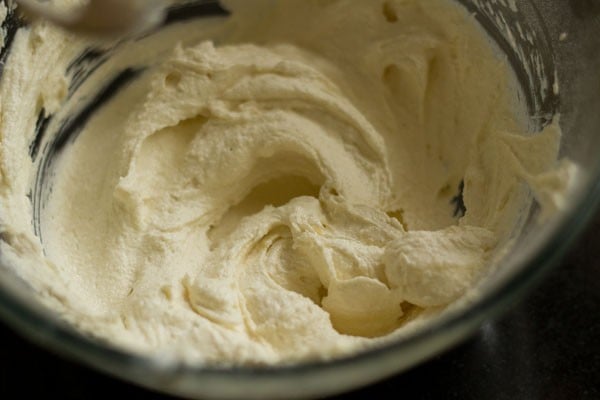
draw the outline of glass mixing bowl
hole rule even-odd
[[[0,315],[24,335],[44,346],[105,372],[150,388],[187,397],[244,398],[289,398],[323,396],[349,390],[403,371],[433,356],[468,337],[485,321],[495,316],[531,287],[559,258],[590,218],[600,198],[600,82],[600,2],[593,0],[457,0],[468,9],[506,56],[515,71],[530,118],[529,127],[533,134],[559,114],[563,134],[561,156],[570,158],[580,166],[582,172],[576,189],[568,198],[569,206],[563,213],[542,224],[535,222],[539,207],[534,204],[514,247],[495,272],[479,284],[470,299],[414,333],[381,347],[333,361],[304,363],[295,366],[220,368],[192,367],[131,354],[105,343],[90,338],[57,319],[52,313],[33,300],[26,285],[0,262]],[[170,9],[165,25],[180,23],[185,20],[228,14],[214,1],[179,2]],[[28,27],[18,16],[10,0],[0,0],[9,6],[9,14],[2,25],[6,39],[0,55],[0,78],[15,32]],[[73,62],[71,71],[64,71],[83,79],[90,76],[110,51],[100,52],[90,49]],[[44,183],[44,165],[43,161],[32,199],[34,209],[39,209],[37,194]],[[37,149],[33,142],[32,147],[45,161],[53,158],[52,150]],[[41,112],[36,129],[44,129],[49,116]],[[39,210],[32,224],[39,224]]]

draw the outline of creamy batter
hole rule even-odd
[[[0,212],[3,256],[34,289],[37,297],[63,318],[89,334],[139,353],[168,355],[192,363],[267,364],[337,357],[385,341],[432,317],[460,298],[489,271],[491,262],[518,229],[522,213],[531,203],[530,188],[548,212],[559,207],[574,166],[557,162],[560,131],[556,123],[533,135],[525,134],[525,106],[517,101],[517,86],[509,67],[467,12],[448,0],[333,1],[315,0],[260,1],[230,0],[231,17],[173,27],[135,43],[125,44],[68,100],[69,76],[62,72],[87,43],[43,24],[18,34],[6,65],[0,91]],[[145,67],[140,75],[92,115],[82,132],[56,156],[37,236],[32,226],[32,206],[28,196],[39,164],[28,155],[38,112],[43,108],[49,114],[84,102],[96,87],[125,66]]]

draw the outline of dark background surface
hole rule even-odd
[[[474,337],[462,345],[409,372],[339,398],[360,399],[375,396],[380,398],[429,399],[544,399],[600,399],[600,214],[565,258],[530,295],[497,320],[484,325]],[[116,396],[130,398],[164,399],[168,398],[110,378],[49,353],[23,340],[9,328],[0,323],[0,399],[25,398],[41,394],[48,398],[73,399],[103,399]]]

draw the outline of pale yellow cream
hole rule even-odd
[[[519,216],[531,203],[526,181],[548,208],[559,207],[572,167],[569,163],[556,164],[560,132],[556,124],[528,138],[524,133],[524,105],[517,103],[517,86],[507,64],[466,11],[447,0],[334,1],[312,0],[261,1],[227,0],[233,16],[208,22],[192,22],[124,46],[90,79],[97,84],[125,65],[148,68],[93,115],[75,141],[64,149],[53,166],[52,189],[41,215],[41,242],[32,229],[29,193],[38,165],[30,160],[28,150],[38,110],[58,111],[68,91],[64,68],[86,43],[44,25],[19,33],[5,69],[0,92],[0,212],[3,256],[37,292],[37,297],[82,331],[140,353],[168,355],[192,363],[269,364],[340,356],[382,342],[439,312],[465,294],[486,272],[491,259],[519,226]],[[91,82],[80,91],[93,91]]]

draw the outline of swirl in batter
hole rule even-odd
[[[518,227],[519,214],[532,201],[523,182],[528,182],[542,202],[563,187],[555,172],[560,132],[556,124],[529,138],[523,132],[524,106],[517,103],[517,86],[508,66],[465,10],[445,0],[348,1],[289,0],[283,1],[227,1],[232,17],[176,27],[130,46],[138,64],[155,41],[157,48],[144,62],[145,72],[94,114],[76,140],[61,153],[54,166],[52,192],[42,215],[43,247],[29,225],[32,209],[24,197],[35,167],[27,157],[27,142],[15,131],[21,117],[16,106],[57,109],[65,95],[66,79],[40,61],[48,58],[64,66],[80,42],[43,25],[17,37],[2,83],[2,214],[5,233],[4,253],[14,255],[19,272],[51,307],[82,330],[138,352],[166,353],[191,362],[224,363],[277,363],[339,356],[393,337],[458,300],[487,272],[491,259]],[[127,47],[102,66],[105,72],[127,63]],[[186,39],[186,30],[198,31]]]

